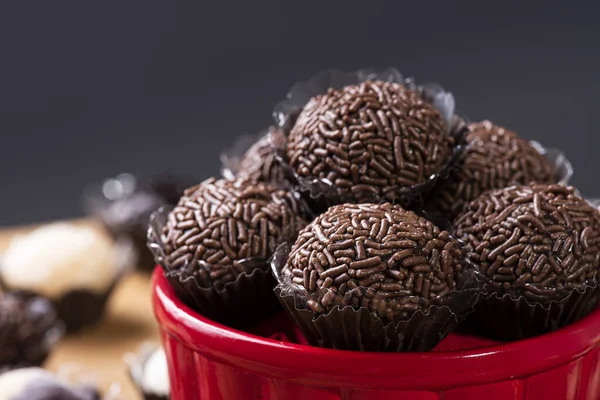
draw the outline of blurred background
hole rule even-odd
[[[83,215],[80,194],[85,185],[122,172],[150,174],[166,170],[191,173],[200,180],[219,173],[219,152],[241,134],[255,133],[271,124],[272,105],[284,96],[293,81],[306,79],[326,68],[352,70],[367,66],[395,66],[422,81],[436,81],[455,94],[459,111],[473,119],[489,118],[547,146],[563,148],[577,171],[572,182],[588,196],[600,196],[596,173],[600,166],[598,125],[598,90],[600,86],[600,29],[597,21],[600,4],[590,1],[561,2],[531,1],[482,2],[474,0],[449,2],[401,1],[248,1],[228,2],[136,0],[83,1],[79,0],[2,0],[0,8],[0,227]]]

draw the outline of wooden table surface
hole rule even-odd
[[[158,332],[156,323],[153,317],[150,299],[150,278],[149,274],[135,273],[121,281],[111,298],[106,315],[101,323],[74,335],[66,336],[52,354],[45,367],[56,372],[61,365],[79,365],[87,373],[91,373],[96,376],[99,384],[106,390],[112,383],[118,383],[121,391],[120,399],[127,400],[135,400],[141,398],[130,383],[127,373],[127,368],[123,361],[124,355],[128,352],[136,352],[141,344],[148,341],[158,342]],[[13,235],[26,232],[32,228],[21,228],[0,230],[0,253],[7,247]],[[89,223],[87,220],[80,223]]]

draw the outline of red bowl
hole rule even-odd
[[[305,400],[389,400],[393,399],[428,400],[509,400],[513,399],[542,400],[600,400],[600,309],[578,322],[556,332],[530,339],[506,344],[494,344],[468,350],[437,351],[426,353],[366,353],[325,349],[268,338],[228,328],[203,317],[180,302],[158,268],[153,275],[153,303],[168,361],[172,400]]]

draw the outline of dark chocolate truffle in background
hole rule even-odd
[[[460,244],[446,231],[439,228],[430,221],[397,205],[385,204],[345,204],[332,207],[301,231],[280,274],[280,289],[284,299],[287,293],[305,301],[305,308],[311,312],[306,320],[298,314],[298,304],[286,306],[300,326],[310,343],[329,347],[376,351],[421,350],[429,349],[449,332],[455,317],[447,307],[441,310],[432,306],[452,306],[450,293],[456,289],[462,268]],[[402,323],[410,320],[419,313],[414,324]],[[329,337],[330,343],[321,342],[324,337]],[[379,321],[379,327],[374,329],[374,321]]]
[[[0,375],[0,400],[100,400],[101,396],[99,392],[96,388],[85,385],[71,385],[49,372],[40,368],[24,368],[6,372]]]
[[[177,205],[169,215],[161,234],[161,246],[164,256],[161,262],[171,282],[188,303],[205,315],[219,321],[237,325],[253,315],[262,314],[269,310],[268,303],[273,303],[272,289],[274,284],[267,261],[277,246],[282,242],[295,239],[297,232],[307,224],[302,215],[301,205],[292,194],[265,183],[242,180],[223,180],[210,179],[197,186],[187,189]]]
[[[499,189],[513,185],[518,185],[536,183],[556,183],[553,167],[548,160],[533,147],[528,141],[521,138],[511,131],[487,121],[469,124],[470,133],[466,137],[467,146],[461,157],[461,163],[455,167],[449,177],[442,182],[434,192],[429,201],[429,207],[433,213],[450,220],[454,219],[466,206],[469,202],[475,199],[482,193],[488,190]]]
[[[0,369],[29,366],[40,366],[63,335],[64,329],[62,323],[58,321],[57,315],[49,301],[41,298],[27,298],[11,293],[3,293],[0,298]]]
[[[275,149],[284,145],[280,143],[284,139],[284,135],[282,131],[274,127],[271,127],[268,134],[262,137],[247,150],[240,161],[236,177],[243,179],[248,179],[260,182],[270,182],[276,184],[281,184],[285,182],[285,178],[284,169],[278,161],[275,154]]]
[[[152,212],[163,205],[175,205],[183,193],[184,189],[192,185],[195,181],[188,176],[169,174],[161,174],[144,178],[138,178],[129,174],[122,174],[114,178],[108,179],[98,188],[90,188],[86,194],[86,207],[92,215],[97,216],[111,234],[116,237],[126,236],[132,240],[138,253],[138,267],[146,271],[152,271],[155,266],[154,258],[147,248],[147,233],[149,218]]]
[[[340,198],[352,202],[367,202],[381,199],[396,201],[406,196],[406,191],[416,186],[430,181],[444,169],[453,154],[454,139],[447,133],[448,129],[440,112],[415,92],[399,84],[380,81],[367,81],[357,85],[347,86],[339,90],[330,89],[326,94],[312,97],[304,107],[290,133],[287,145],[287,160],[300,178],[321,180],[334,185]]]
[[[472,323],[478,324],[492,336],[502,339],[517,339],[557,329],[583,316],[595,308],[600,299],[597,282],[600,265],[600,213],[585,200],[576,195],[573,188],[559,185],[534,185],[530,186],[515,186],[485,193],[469,204],[467,211],[455,221],[455,234],[465,241],[470,251],[469,259],[479,266],[481,274],[486,278],[485,287],[490,296],[481,299]]]

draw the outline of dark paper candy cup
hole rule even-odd
[[[308,301],[311,296],[305,291],[298,290],[290,283],[282,279],[280,272],[287,261],[289,249],[286,243],[278,248],[272,262],[273,272],[279,282],[275,292],[281,303],[311,345],[342,350],[381,352],[419,352],[431,350],[442,340],[457,327],[460,322],[472,311],[481,291],[478,273],[475,269],[467,269],[463,272],[457,289],[436,300],[434,304],[423,310],[416,311],[408,319],[385,323],[379,318],[371,314],[367,308],[342,307],[335,307],[323,314],[318,315],[308,306]]]
[[[204,280],[200,274],[200,269],[211,267],[187,264],[176,269],[170,269],[167,263],[160,232],[165,224],[169,211],[169,207],[162,207],[152,215],[148,235],[148,246],[154,255],[156,263],[163,268],[165,276],[173,287],[178,297],[190,307],[213,320],[231,327],[240,328],[251,326],[270,316],[279,308],[279,304],[273,292],[276,282],[270,271],[270,265],[267,260],[259,259],[238,260],[240,265],[244,266],[244,272],[240,273],[234,281],[224,284],[222,288],[217,289]]]
[[[73,333],[81,330],[86,327],[95,325],[103,318],[108,300],[113,292],[116,285],[115,282],[106,292],[99,294],[83,290],[76,290],[68,292],[59,299],[53,301],[59,317],[65,324],[68,333]]]
[[[584,317],[596,308],[600,302],[600,286],[595,282],[580,290],[575,290],[565,298],[559,301],[552,301],[547,304],[532,303],[524,297],[514,298],[509,294],[501,296],[497,294],[489,294],[482,297],[476,306],[474,311],[466,321],[465,328],[478,334],[494,340],[511,341],[528,338],[551,332],[566,326]]]
[[[298,299],[291,295],[282,295],[281,290],[275,289],[283,306],[302,332],[309,344],[314,346],[344,350],[380,352],[421,352],[431,350],[452,331],[460,323],[460,318],[447,307],[431,306],[427,313],[416,311],[409,320],[384,324],[381,319],[374,318],[366,308],[356,310],[351,307],[335,308],[325,314],[315,317],[313,312],[297,304]]]
[[[238,328],[251,326],[268,317],[279,309],[279,304],[273,293],[275,281],[270,271],[268,263],[263,261],[255,261],[256,264],[250,274],[241,273],[235,281],[225,284],[221,291],[213,287],[209,288],[203,287],[200,280],[194,275],[194,271],[188,266],[178,270],[166,271],[165,276],[174,288],[179,298],[183,300],[187,305],[209,318],[215,321],[229,326]]]

